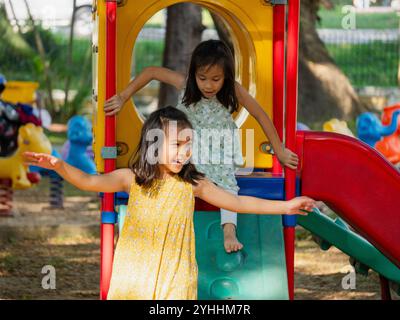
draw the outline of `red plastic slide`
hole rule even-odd
[[[300,168],[301,172],[301,194],[323,201],[355,229],[358,233],[364,237],[400,268],[400,173],[382,156],[378,152],[359,140],[339,134],[325,132],[299,131],[297,135],[297,151],[301,160]]]

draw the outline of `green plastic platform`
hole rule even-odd
[[[202,300],[217,299],[251,299],[288,300],[288,291],[282,221],[282,216],[244,214],[238,214],[238,237],[245,247],[237,253],[226,253],[223,246],[223,234],[220,224],[220,212],[196,211],[194,217],[196,240],[196,253],[199,271],[198,298]]]

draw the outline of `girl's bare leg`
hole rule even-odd
[[[224,247],[227,253],[235,252],[243,248],[243,244],[237,239],[236,232],[236,226],[231,223],[227,223],[223,225],[224,241]]]
[[[243,248],[243,244],[237,239],[236,231],[237,225],[237,213],[225,209],[221,209],[221,224],[223,229],[224,239],[224,247],[227,253],[235,252]],[[238,193],[228,190],[226,190],[236,194]]]

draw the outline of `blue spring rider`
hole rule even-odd
[[[398,117],[400,114],[400,110],[393,113],[392,122],[388,126],[384,126],[381,121],[374,113],[368,112],[362,113],[357,119],[356,124],[357,130],[357,134],[358,138],[372,147],[374,147],[377,142],[381,140],[382,137],[392,135],[397,129]]]
[[[93,136],[92,133],[92,128],[91,124],[85,117],[77,115],[72,117],[68,122],[68,129],[69,151],[67,154],[65,161],[69,164],[74,166],[89,174],[96,174],[96,169],[95,164],[92,158],[88,155],[87,149],[92,143]]]
[[[52,155],[59,158],[63,158],[68,163],[78,168],[87,173],[92,174],[96,173],[95,165],[92,156],[87,150],[92,142],[92,129],[91,124],[84,116],[73,116],[68,122],[68,130],[67,132],[68,140],[65,144],[61,156],[53,147]],[[30,167],[30,171],[38,172],[42,175],[50,177],[50,197],[49,201],[51,209],[59,209],[63,208],[64,201],[63,200],[63,180],[56,172],[38,167]]]

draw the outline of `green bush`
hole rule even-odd
[[[161,66],[163,57],[164,45],[164,41],[142,40],[137,42],[134,49],[135,55],[135,60],[134,67],[135,65],[134,75],[140,73],[145,67],[152,66]]]

